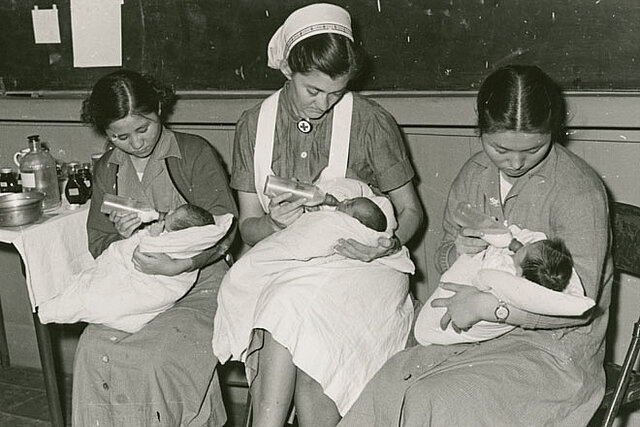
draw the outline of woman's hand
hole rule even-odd
[[[336,252],[346,257],[366,262],[369,262],[374,260],[394,253],[400,250],[402,244],[396,236],[391,237],[393,238],[380,237],[378,240],[378,246],[370,246],[360,243],[353,239],[339,239],[334,248]]]
[[[475,287],[452,283],[443,283],[439,286],[456,293],[448,298],[436,298],[431,303],[431,307],[443,307],[447,310],[441,319],[440,325],[443,331],[451,323],[453,329],[457,332],[466,331],[481,320],[495,321],[493,313],[498,302],[497,298],[488,292],[482,292]]]
[[[272,198],[269,205],[269,218],[272,224],[280,229],[284,229],[300,217],[304,212],[303,204],[307,201],[304,198],[291,201],[288,200],[293,196],[291,193],[283,193]]]
[[[109,220],[114,223],[114,225],[117,231],[123,238],[127,238],[131,236],[136,229],[139,228],[142,223],[141,219],[139,217],[136,213],[123,214],[119,214],[115,211],[112,211],[109,215]]]
[[[484,234],[481,231],[469,228],[464,228],[459,231],[455,241],[456,250],[459,255],[465,254],[474,255],[487,248],[489,244],[480,237]]]
[[[174,276],[187,271],[192,267],[192,261],[189,259],[174,259],[163,253],[142,253],[138,246],[134,251],[132,259],[135,269],[146,274],[155,275]]]

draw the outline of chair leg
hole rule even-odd
[[[607,409],[601,426],[607,427],[611,427],[618,412],[624,400],[631,376],[631,373],[637,360],[640,349],[640,321],[634,324],[633,336],[625,357],[616,386],[610,406]]]

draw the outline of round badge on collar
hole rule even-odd
[[[299,131],[306,134],[310,132],[312,130],[312,126],[310,122],[304,119],[302,119],[297,122],[297,127]]]

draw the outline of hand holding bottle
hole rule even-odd
[[[455,240],[455,245],[458,255],[466,254],[470,255],[474,255],[482,251],[487,248],[488,244],[485,240],[482,239],[483,233],[484,232],[470,228],[461,228]]]
[[[299,218],[304,212],[304,204],[306,199],[302,198],[292,199],[292,194],[287,192],[275,196],[270,200],[268,218],[274,229],[283,229],[285,228]]]
[[[266,178],[264,193],[268,196],[272,197],[284,194],[289,194],[288,201],[292,202],[299,199],[304,199],[303,204],[308,207],[317,206],[324,204],[335,206],[338,202],[333,196],[325,193],[318,187],[312,184],[305,183],[294,180],[271,175]]]

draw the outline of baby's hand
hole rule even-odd
[[[164,230],[165,229],[164,220],[160,220],[153,223],[148,227],[150,236],[151,236],[155,237],[160,235]]]

